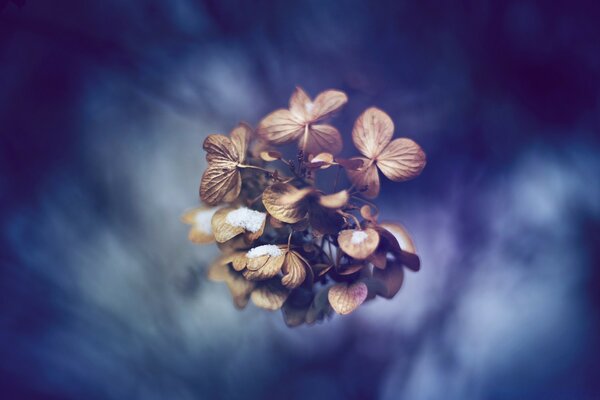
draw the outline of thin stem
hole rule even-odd
[[[341,167],[338,163],[338,168],[336,174],[333,187],[333,192],[335,193],[337,187],[338,181],[340,175],[341,169]]]
[[[293,231],[290,227],[290,232],[288,238],[287,246],[288,248],[288,252],[290,249],[291,240],[293,233]]]
[[[309,124],[306,124],[305,126],[304,133],[302,150],[304,155],[306,153],[306,149],[308,138],[309,132],[308,130]]]

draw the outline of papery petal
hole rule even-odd
[[[203,174],[200,187],[200,196],[203,201],[210,205],[214,205],[220,202],[231,190],[235,190],[239,184],[238,180],[241,179],[239,172],[235,164],[229,161],[227,162],[214,162],[210,164]]]
[[[371,161],[367,159],[362,159],[364,163],[363,169],[357,170],[346,170],[348,176],[350,180],[355,186],[357,189],[362,190],[366,187],[366,190],[361,192],[364,197],[371,198],[375,198],[379,195],[380,185],[377,168],[374,164],[370,165],[367,164]]]
[[[298,138],[304,131],[304,124],[296,118],[294,116],[289,110],[281,109],[273,112],[265,117],[259,124],[257,133],[263,139],[272,144],[284,144],[292,141]]]
[[[308,211],[307,204],[304,200],[308,192],[300,190],[289,184],[276,183],[270,186],[263,193],[262,200],[267,212],[280,221],[287,223],[296,223],[305,217]]]
[[[384,175],[390,179],[397,182],[412,179],[420,174],[426,164],[426,158],[425,154],[419,145],[412,140],[407,138],[400,138],[392,141],[377,158],[377,165]]]
[[[417,250],[411,237],[407,230],[401,224],[387,222],[380,224],[380,226],[391,233],[397,241],[401,250],[397,257],[402,263],[402,264],[415,271],[420,270],[420,260],[417,254]]]
[[[233,208],[223,208],[214,213],[211,223],[216,242],[223,243],[244,232],[244,228],[231,225],[226,222],[227,214],[234,210]]]
[[[390,142],[394,129],[394,125],[390,117],[384,112],[374,107],[371,107],[363,112],[356,121],[352,133],[353,142],[357,149],[366,157],[372,159],[376,158]]]
[[[235,127],[230,133],[231,141],[236,150],[239,158],[238,159],[239,163],[243,163],[245,162],[249,144],[253,130],[248,124],[242,122]]]
[[[242,181],[241,176],[239,171],[237,171],[237,176],[232,183],[232,187],[231,188],[223,198],[222,201],[227,202],[225,203],[230,203],[234,201],[238,198],[241,191],[242,185]]]
[[[283,275],[281,282],[284,286],[290,289],[294,289],[302,284],[306,278],[307,272],[310,268],[307,261],[297,253],[294,251],[289,251],[286,255],[282,269]]]
[[[347,204],[349,199],[349,194],[345,189],[336,193],[329,195],[324,195],[319,197],[319,204],[324,207],[328,208],[333,209],[341,208]]]
[[[306,93],[301,87],[296,87],[290,98],[289,105],[290,112],[300,121],[308,121],[310,111],[313,107],[310,97]]]
[[[381,296],[389,299],[396,295],[402,286],[404,279],[404,271],[402,266],[399,262],[395,261],[393,262],[389,262],[385,269],[373,269],[373,278],[378,284],[376,287],[376,293]]]
[[[281,308],[289,295],[289,291],[282,286],[278,281],[274,280],[260,284],[252,291],[251,298],[254,304],[258,307],[268,310],[277,310]]]
[[[368,292],[367,286],[362,282],[358,282],[351,285],[344,283],[336,284],[329,289],[328,296],[329,302],[335,311],[339,314],[345,315],[350,313],[360,306],[366,299]]]
[[[347,254],[353,258],[359,260],[363,260],[369,257],[376,249],[379,244],[379,234],[373,228],[368,228],[363,230],[349,229],[341,231],[338,236],[338,242],[341,249]],[[360,235],[360,241],[355,239]]]
[[[346,105],[348,99],[345,93],[337,90],[326,90],[318,95],[314,101],[310,118],[313,123],[326,118],[337,112],[345,103]]]
[[[231,162],[237,164],[239,157],[237,150],[230,139],[226,136],[218,134],[211,134],[204,139],[203,147],[206,152],[206,160],[210,163],[219,161],[222,162]]]
[[[340,152],[343,146],[341,135],[335,127],[329,125],[324,124],[320,125],[313,125],[309,126],[308,132],[300,136],[299,147],[309,154],[317,154],[326,151],[332,154],[336,154]]]
[[[269,256],[267,255],[259,257],[247,259],[246,268],[243,272],[245,278],[251,280],[263,280],[271,278],[277,275],[281,270],[285,258],[285,254],[278,256]]]

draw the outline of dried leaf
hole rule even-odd
[[[327,90],[320,93],[315,99],[313,105],[311,119],[313,123],[329,117],[338,111],[342,106],[346,104],[348,99],[345,93],[337,90]]]
[[[287,223],[296,223],[305,217],[308,210],[306,202],[303,201],[307,192],[296,189],[293,185],[288,184],[278,183],[272,185],[263,192],[262,200],[265,207],[269,214],[281,221]]]
[[[328,296],[329,303],[338,314],[345,315],[350,313],[360,306],[366,299],[368,292],[367,286],[362,282],[359,282],[349,285],[345,283],[340,283],[333,286],[329,289]]]
[[[383,151],[377,159],[377,165],[384,175],[394,182],[403,181],[411,179],[419,175],[427,163],[425,154],[419,145],[412,140],[407,138],[400,138],[392,141]]]
[[[404,279],[404,272],[401,264],[397,262],[390,262],[388,266],[384,269],[375,269],[373,272],[373,279],[381,283],[377,287],[377,294],[385,298],[390,299],[396,295],[402,286]]]
[[[283,109],[279,109],[268,115],[259,123],[257,134],[269,143],[278,145],[288,143],[298,138],[304,131],[304,124],[288,110]]]
[[[388,222],[380,224],[380,226],[393,234],[401,249],[400,253],[398,257],[402,263],[412,270],[417,271],[420,269],[420,261],[414,244],[408,232],[401,224]]]
[[[242,122],[235,127],[230,133],[231,141],[237,153],[238,157],[237,161],[240,163],[244,163],[246,159],[246,155],[248,150],[248,146],[252,135],[252,128],[247,124]]]
[[[206,159],[208,163],[219,162],[232,162],[234,167],[239,161],[239,155],[236,148],[228,137],[220,134],[212,134],[207,136],[203,144],[203,147],[206,152]]]
[[[259,284],[251,293],[251,299],[256,306],[267,310],[277,310],[281,308],[289,295],[289,291],[282,286],[277,280],[270,281]]]
[[[278,256],[272,256],[266,255],[254,258],[247,258],[246,263],[246,268],[243,272],[245,278],[251,280],[263,280],[271,278],[277,275],[281,270],[286,255],[283,253]]]
[[[377,214],[374,215],[370,206],[368,205],[363,205],[360,210],[360,213],[363,218],[368,221],[372,223],[376,223],[377,219]]]
[[[380,182],[376,166],[373,164],[369,164],[369,160],[365,159],[361,159],[364,161],[364,166],[359,170],[346,170],[347,174],[351,182],[360,190],[361,190],[363,195],[368,198],[375,198],[378,196],[380,188]]]
[[[312,103],[310,98],[302,88],[296,87],[290,98],[289,104],[289,108],[291,112],[298,120],[305,121],[309,119],[310,117],[309,113],[312,109],[314,107]]]
[[[352,139],[357,149],[366,157],[370,159],[376,159],[390,142],[394,131],[394,125],[390,117],[384,112],[374,107],[371,107],[363,112],[356,121],[352,133]]]
[[[215,161],[208,166],[202,177],[200,188],[200,196],[203,201],[210,205],[215,205],[222,201],[227,194],[233,190],[235,191],[237,187],[241,185],[241,178],[238,170],[235,164],[229,161],[222,162],[220,161]],[[236,195],[239,194],[239,190]]]
[[[284,286],[290,289],[294,289],[302,284],[306,278],[307,270],[310,269],[308,262],[295,251],[290,251],[286,254],[282,269],[283,275],[281,281]]]
[[[214,215],[211,221],[213,233],[214,231],[215,240],[220,243],[223,243],[244,232],[244,227],[236,227],[231,225],[226,222],[227,215],[235,209],[227,207],[229,208],[223,208],[217,211]]]
[[[360,230],[350,229],[341,231],[338,236],[338,243],[343,251],[354,259],[363,260],[370,256],[376,249],[379,243],[379,234],[373,228],[366,228],[368,229]]]
[[[329,195],[324,195],[319,197],[319,204],[324,207],[332,209],[336,209],[340,208],[344,206],[348,203],[349,197],[349,193],[345,190]]]

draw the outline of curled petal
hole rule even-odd
[[[288,110],[280,109],[266,116],[259,124],[257,133],[262,138],[268,142],[274,144],[284,144],[292,141],[299,137],[304,131],[304,124],[299,120]]]
[[[377,158],[377,165],[385,176],[394,181],[403,181],[411,179],[419,175],[427,163],[425,154],[419,145],[412,140],[407,138],[400,138],[392,141]]]
[[[223,243],[227,241],[244,232],[244,227],[239,227],[233,226],[226,222],[227,214],[234,210],[233,208],[222,208],[215,213],[212,219],[211,223],[212,227],[212,231],[214,232],[215,240],[220,243]]]
[[[335,154],[339,153],[341,150],[343,145],[341,136],[338,130],[330,125],[323,124],[319,125],[312,125],[308,128],[308,132],[300,137],[299,146],[301,148],[307,153],[312,154],[316,154],[325,151]]]
[[[282,154],[280,152],[276,151],[264,151],[260,152],[260,158],[264,161],[270,162],[278,160],[282,158]]]
[[[330,167],[334,161],[334,157],[331,153],[323,152],[324,153],[320,153],[311,159],[307,166],[310,168],[315,168],[326,169]]]
[[[371,107],[362,113],[356,121],[352,133],[352,139],[357,149],[366,157],[372,159],[376,158],[390,142],[394,129],[394,125],[390,117],[384,112],[374,107]]]
[[[234,163],[230,162],[212,162],[207,168],[202,177],[200,188],[200,196],[203,201],[210,205],[214,205],[222,201],[229,192],[233,190],[236,191],[238,186],[240,185],[241,177]]]
[[[263,280],[271,278],[275,276],[280,272],[285,259],[285,254],[281,254],[280,256],[269,256],[267,255],[259,257],[247,259],[246,268],[243,272],[245,278],[251,280]]]
[[[242,184],[242,180],[240,174],[238,170],[237,176],[240,178],[234,180],[232,184],[233,185],[232,187],[223,198],[222,201],[228,203],[234,202],[239,196],[241,192]]]
[[[401,225],[397,223],[391,223],[387,222],[380,225],[380,226],[391,233],[397,241],[401,250],[397,256],[401,260],[402,264],[415,271],[420,270],[420,259],[417,254],[416,248],[407,230]]]
[[[251,299],[256,306],[267,310],[277,310],[281,308],[289,295],[289,291],[283,287],[280,283],[275,280],[260,284],[251,292]]]
[[[304,199],[308,193],[305,191],[300,190],[289,184],[276,183],[272,185],[263,192],[262,200],[265,207],[269,214],[270,214],[278,220],[287,223],[294,223],[298,222],[306,216],[308,208]]]
[[[290,98],[289,105],[290,112],[300,121],[308,121],[313,105],[310,98],[302,88],[296,87]]]
[[[246,158],[248,147],[252,133],[252,128],[247,124],[242,122],[235,127],[230,134],[231,141],[238,155],[238,163],[244,163]]]
[[[336,112],[345,104],[346,104],[348,99],[345,93],[337,90],[326,90],[319,94],[315,99],[313,104],[311,116],[310,117],[312,122],[315,122],[330,116]]]
[[[359,170],[346,170],[348,176],[351,182],[355,185],[357,189],[361,190],[363,195],[368,198],[375,198],[378,196],[380,188],[380,183],[377,168],[374,164],[368,165],[369,159],[362,159],[366,166]]]
[[[233,145],[232,141],[226,136],[218,134],[212,134],[207,136],[203,144],[203,147],[206,152],[206,160],[210,163],[218,161],[225,162],[229,161],[235,164],[239,161],[239,156],[236,149]]]
[[[364,230],[358,230],[350,229],[341,231],[338,236],[338,242],[342,250],[351,257],[358,260],[363,260],[369,257],[376,249],[379,244],[379,234],[373,228],[368,228]]]
[[[363,205],[360,209],[360,213],[363,218],[364,219],[372,223],[376,223],[377,219],[377,213],[373,214],[371,207],[368,205]]]
[[[366,299],[368,292],[366,284],[362,282],[358,282],[351,285],[344,283],[336,284],[329,289],[328,296],[329,302],[335,311],[339,314],[345,315],[350,313],[360,306]]]
[[[282,270],[283,272],[283,276],[281,282],[284,286],[290,289],[296,288],[302,284],[306,278],[307,270],[310,269],[308,262],[295,251],[289,251],[286,255]]]
[[[346,190],[342,190],[342,191],[329,195],[320,196],[319,200],[319,204],[324,207],[328,208],[333,209],[341,208],[347,204],[349,199],[349,195]]]

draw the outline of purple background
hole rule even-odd
[[[173,0],[36,1],[0,3],[0,398],[147,399],[368,399],[599,399],[600,213],[600,23],[600,8],[595,1],[337,2],[248,2]],[[207,133],[228,132],[240,119],[256,124],[268,111],[283,106],[297,83],[313,95],[326,88],[346,90],[351,101],[334,121],[346,139],[345,154],[354,154],[349,137],[353,121],[364,108],[374,104],[392,115],[397,134],[419,141],[428,155],[428,165],[419,179],[403,184],[384,183],[379,203],[387,219],[401,221],[413,235],[423,263],[420,273],[409,273],[397,298],[370,302],[354,314],[313,327],[289,330],[279,315],[251,307],[235,312],[225,286],[205,281],[202,274],[217,249],[191,245],[178,218],[182,210],[197,203],[197,186],[205,164],[201,144]]]

